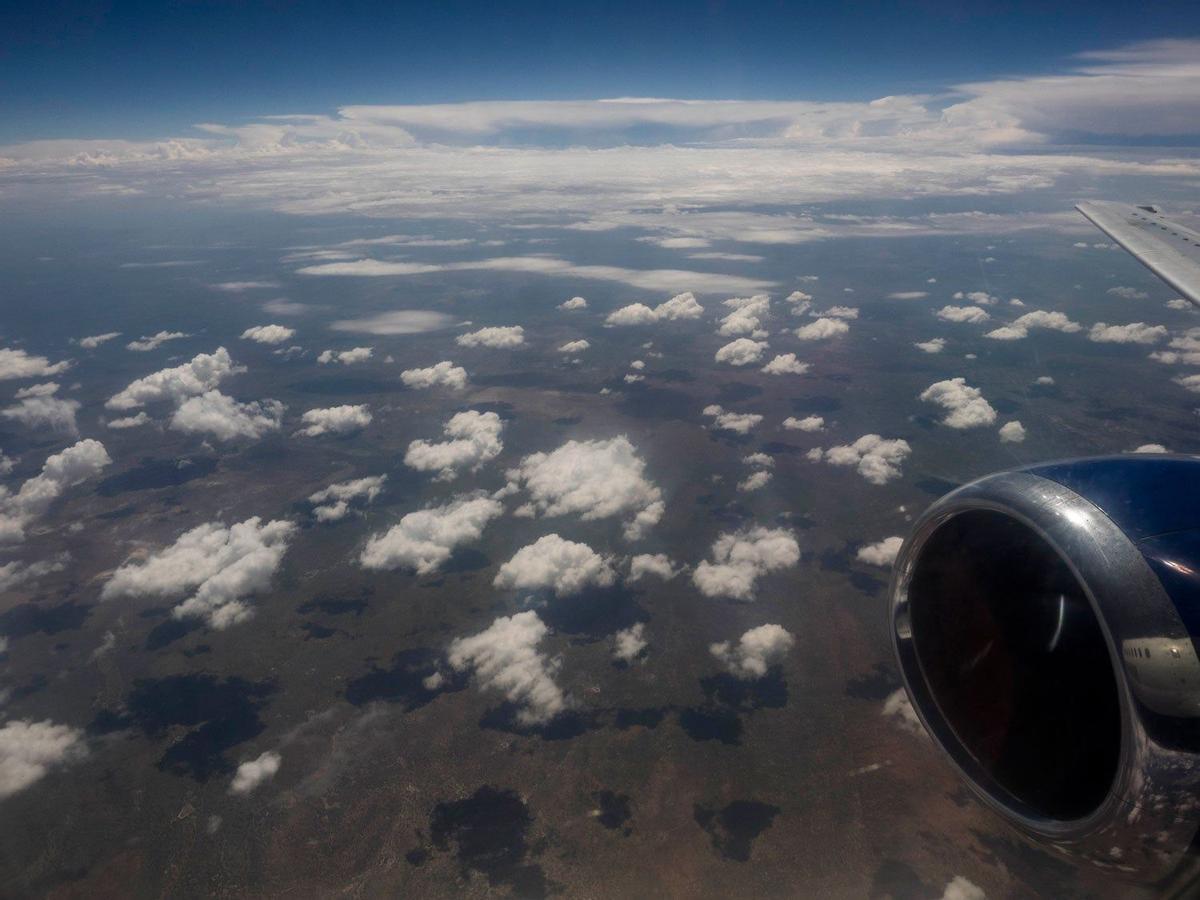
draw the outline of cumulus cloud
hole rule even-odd
[[[1139,289],[1127,286],[1115,286],[1106,290],[1106,294],[1112,295],[1131,300],[1144,300],[1149,299],[1149,294]]]
[[[758,414],[727,411],[722,407],[714,404],[704,408],[703,414],[714,418],[713,427],[718,429],[730,431],[739,434],[746,434],[762,422],[763,416]]]
[[[984,890],[963,876],[956,875],[945,887],[941,900],[985,900],[986,896]]]
[[[913,346],[926,353],[933,354],[940,353],[944,350],[946,343],[945,338],[934,338],[930,340],[922,342],[915,342]]]
[[[487,327],[460,335],[455,340],[458,345],[468,347],[485,347],[501,349],[514,348],[524,344],[524,327],[518,326]]]
[[[779,664],[795,644],[795,639],[786,629],[776,624],[766,624],[746,631],[736,643],[721,642],[710,645],[710,653],[719,661],[729,673],[742,680],[751,681],[765,677],[773,665]]]
[[[1130,452],[1140,454],[1158,454],[1171,452],[1163,445],[1154,443],[1150,443],[1141,445]]]
[[[828,308],[820,313],[821,316],[851,320],[858,319],[860,310],[855,307],[840,305],[836,305]],[[819,314],[813,313],[814,317]]]
[[[551,660],[537,649],[549,630],[534,611],[525,611],[509,617],[499,617],[484,631],[470,637],[454,639],[448,650],[448,662],[457,671],[473,670],[482,688],[500,691],[509,702],[517,706],[517,720],[526,725],[543,725],[568,708],[567,699],[553,679],[560,665],[559,660]]]
[[[857,550],[856,557],[859,561],[872,565],[884,567],[891,567],[895,560],[903,543],[903,538],[898,536],[892,536],[875,543],[862,546]]]
[[[805,374],[810,368],[810,364],[798,361],[795,353],[778,354],[760,370],[764,373],[774,375],[794,374],[799,375]]]
[[[808,324],[794,330],[795,337],[801,340],[810,341],[827,339],[846,334],[849,330],[849,326],[843,319],[835,318],[821,317]]]
[[[614,642],[612,655],[615,660],[625,663],[630,663],[642,655],[649,645],[645,637],[645,623],[639,622],[627,628],[615,632],[613,636]]]
[[[300,436],[317,437],[328,434],[345,435],[365,428],[372,422],[373,416],[366,405],[341,405],[341,406],[308,410],[300,416],[303,427],[295,433]]]
[[[989,320],[990,316],[987,312],[978,306],[958,307],[947,305],[936,312],[937,317],[945,321],[960,323],[980,324]]]
[[[406,514],[398,523],[382,534],[371,537],[359,558],[360,564],[369,569],[411,569],[421,576],[437,571],[451,556],[455,548],[468,542],[478,540],[489,522],[503,513],[503,506],[499,501],[480,492],[456,496],[445,504]]]
[[[1026,432],[1024,427],[1020,421],[1014,420],[1003,425],[999,430],[999,436],[1002,443],[1020,443],[1024,441],[1026,436]]]
[[[585,339],[581,339],[566,342],[557,349],[560,353],[573,354],[582,352],[590,348],[590,343]]]
[[[373,347],[356,347],[349,350],[341,351],[336,351],[329,349],[322,351],[317,358],[318,364],[333,364],[350,365],[365,362],[373,357]]]
[[[257,758],[242,763],[238,766],[230,786],[230,792],[236,795],[244,795],[250,793],[262,784],[274,777],[281,765],[281,757],[279,753],[272,751],[266,751]]]
[[[1192,308],[1192,304],[1188,301],[1182,298],[1173,298],[1165,303],[1165,307],[1175,310],[1188,310]]]
[[[1172,380],[1177,384],[1192,392],[1200,393],[1200,373],[1192,375],[1178,377]]]
[[[766,486],[772,480],[772,473],[768,471],[757,471],[748,476],[737,484],[737,491],[746,493],[758,490]]]
[[[1040,328],[1059,331],[1065,333],[1075,333],[1081,331],[1083,326],[1071,320],[1063,313],[1038,310],[1020,316],[1007,326],[1003,326],[986,334],[985,337],[997,340],[1014,340],[1026,338],[1030,330]]]
[[[269,399],[249,402],[239,402],[217,390],[210,390],[199,396],[188,398],[176,410],[171,419],[170,427],[183,433],[209,435],[223,441],[239,438],[257,439],[280,428],[284,407],[281,402]]]
[[[269,325],[254,326],[247,329],[242,333],[241,338],[268,345],[277,345],[292,339],[296,333],[295,329],[277,324],[267,324]]]
[[[660,489],[645,477],[645,464],[625,435],[606,440],[570,441],[550,453],[538,453],[525,457],[518,467],[506,473],[512,485],[528,489],[531,501],[516,511],[522,515],[539,514],[545,516],[578,515],[585,520],[595,520],[615,516],[629,516],[624,526],[624,536],[630,540],[636,540],[661,519],[666,507]]]
[[[859,474],[871,484],[882,485],[901,476],[901,465],[911,452],[909,444],[904,439],[885,439],[875,433],[861,436],[854,444],[835,446],[823,451],[816,447],[806,455],[813,461],[825,460],[829,464],[841,466],[855,466]]]
[[[762,321],[769,313],[770,306],[769,295],[760,294],[749,297],[728,299],[722,304],[733,310],[720,320],[719,336],[753,335],[762,329]]]
[[[106,426],[111,429],[120,430],[129,429],[143,426],[148,424],[152,421],[145,411],[139,411],[136,415],[109,420]]]
[[[966,300],[981,306],[996,305],[1000,299],[984,291],[974,291],[968,292],[958,291],[953,294],[952,298],[959,301]]]
[[[900,687],[886,698],[881,711],[882,716],[900,728],[919,737],[923,737],[927,735],[904,689]]]
[[[712,561],[702,561],[693,572],[693,583],[707,597],[728,597],[741,600],[752,600],[757,579],[768,573],[797,564],[800,558],[799,546],[792,532],[786,529],[771,529],[760,526],[755,526],[738,531],[721,534],[712,546]]]
[[[310,495],[307,500],[314,505],[313,514],[318,521],[325,522],[339,521],[349,514],[352,505],[359,501],[363,506],[374,501],[381,491],[387,475],[362,477],[361,478],[333,484]]]
[[[229,527],[217,521],[202,524],[185,532],[171,545],[155,553],[127,560],[104,586],[101,597],[106,600],[124,597],[167,597],[190,594],[173,612],[175,618],[203,618],[211,628],[220,630],[249,619],[253,613],[246,598],[268,589],[297,526],[285,520],[274,520],[263,524],[260,517],[253,517]]]
[[[951,428],[962,429],[990,425],[995,421],[997,414],[995,410],[986,400],[979,389],[967,385],[962,376],[933,383],[918,396],[920,400],[937,404],[948,412],[941,422]]]
[[[22,396],[22,392],[18,392],[19,402],[0,411],[0,416],[32,428],[43,428],[73,436],[78,433],[76,415],[80,405],[79,401],[62,399],[45,392]]]
[[[69,360],[51,364],[45,356],[30,355],[23,349],[0,348],[0,380],[22,379],[57,375],[67,370],[71,364]]]
[[[788,417],[783,420],[782,427],[788,430],[795,430],[805,432],[818,432],[824,429],[825,422],[822,416],[811,415],[803,418]]]
[[[579,310],[588,308],[588,304],[586,299],[579,296],[575,296],[558,305],[558,309],[567,311],[574,310]]]
[[[0,485],[0,543],[12,543],[24,540],[26,528],[37,519],[45,515],[55,500],[68,489],[77,485],[96,474],[112,462],[102,443],[91,439],[85,439],[48,458],[39,475],[29,479],[14,493]]]
[[[632,557],[629,564],[629,571],[625,581],[633,584],[646,576],[652,576],[666,580],[670,580],[678,574],[678,570],[667,555],[661,554],[639,554]]]
[[[27,582],[64,569],[69,558],[69,554],[63,553],[50,558],[29,563],[24,563],[16,560],[0,565],[0,591],[5,591],[13,589]],[[0,655],[4,648],[0,645]]]
[[[910,300],[921,299],[928,296],[928,292],[924,291],[900,291],[887,294],[888,299]]]
[[[493,582],[494,586],[501,589],[534,590],[553,589],[556,596],[563,597],[578,593],[588,586],[606,587],[612,585],[616,577],[610,561],[585,544],[566,540],[555,534],[547,534],[534,543],[522,548],[507,562],[501,566]]]
[[[156,349],[165,343],[190,337],[191,335],[181,332],[169,332],[164,330],[149,336],[144,336],[137,340],[132,341],[126,344],[126,349],[137,352],[148,352]]]
[[[0,799],[10,796],[30,786],[48,774],[52,769],[77,762],[87,755],[83,732],[78,729],[50,721],[10,720],[0,725]]]
[[[477,471],[482,465],[498,456],[504,447],[500,438],[504,424],[496,413],[467,410],[451,417],[442,428],[447,440],[440,442],[417,440],[410,442],[404,460],[406,465],[419,471],[437,471],[437,480],[446,481],[453,480],[461,470]]]
[[[1089,333],[1089,340],[1096,342],[1125,344],[1129,343],[1145,345],[1156,343],[1167,336],[1168,332],[1164,326],[1158,325],[1151,326],[1140,322],[1129,323],[1124,325],[1109,325],[1101,321],[1093,325]]]
[[[450,361],[441,361],[431,367],[406,370],[401,372],[401,380],[408,387],[418,389],[424,389],[439,385],[458,390],[465,388],[468,380],[467,371],[463,368],[455,365]]]
[[[696,319],[702,315],[704,310],[691,292],[683,292],[652,308],[638,302],[621,308],[609,314],[606,319],[607,324],[617,326],[626,326],[648,324],[661,321]]]
[[[243,367],[235,366],[225,348],[220,346],[213,354],[197,354],[191,361],[176,367],[164,369],[136,380],[106,402],[106,408],[119,411],[132,410],[155,402],[168,401],[178,404],[188,398],[213,390],[228,376],[245,371]]]
[[[85,337],[78,340],[78,344],[81,348],[88,349],[93,349],[118,337],[121,336],[121,332],[109,332]]]
[[[740,367],[759,362],[768,345],[765,341],[757,341],[747,338],[739,338],[717,349],[714,361]]]

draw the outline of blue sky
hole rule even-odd
[[[1073,53],[1157,38],[1200,34],[1200,4],[1161,2],[1132,11],[1127,3],[959,2],[792,4],[779,2],[535,3],[293,3],[281,2],[104,2],[6,4],[0,18],[0,143],[56,137],[116,137],[136,139],[183,133],[193,122],[232,122],[265,114],[324,113],[346,104],[412,104],[470,100],[666,96],[683,98],[865,100],[888,94],[937,93],[959,82],[1062,71]]]

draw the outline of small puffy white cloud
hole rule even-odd
[[[352,503],[359,502],[363,505],[373,502],[381,491],[387,475],[362,477],[361,478],[333,484],[310,495],[307,500],[314,505],[313,514],[318,521],[325,522],[339,521],[349,514]]]
[[[1182,298],[1174,298],[1165,303],[1165,307],[1175,310],[1187,310],[1192,308],[1192,304],[1188,301]]]
[[[549,630],[534,611],[525,611],[509,617],[499,617],[484,631],[470,637],[454,639],[448,650],[448,662],[457,671],[473,670],[482,688],[500,691],[508,701],[516,705],[518,721],[526,725],[544,725],[567,708],[567,699],[553,679],[559,665],[558,660],[550,660],[537,648]]]
[[[373,355],[373,347],[356,347],[349,350],[341,351],[336,351],[329,349],[322,351],[317,358],[318,364],[331,364],[352,365],[368,361]]]
[[[1149,345],[1156,343],[1167,336],[1168,331],[1164,326],[1158,325],[1151,326],[1140,322],[1129,323],[1124,325],[1110,325],[1106,323],[1100,322],[1093,325],[1089,333],[1089,340],[1094,342]]]
[[[786,629],[776,624],[766,624],[746,631],[736,643],[722,642],[710,645],[709,651],[724,667],[731,674],[740,679],[749,681],[761,679],[767,675],[771,667],[781,662],[795,644],[795,639]]]
[[[878,542],[860,547],[855,556],[860,561],[872,565],[884,567],[890,567],[894,562],[903,543],[903,538],[898,536],[891,536]]]
[[[50,397],[56,395],[60,388],[59,382],[47,382],[32,385],[18,389],[14,395],[17,399]]]
[[[1130,452],[1138,454],[1161,454],[1170,452],[1164,445],[1152,443],[1141,445]]]
[[[1016,307],[1023,307],[1026,305],[1022,299],[1018,298],[1012,298],[1008,301],[1010,305]]]
[[[49,559],[26,563],[14,560],[0,566],[0,591],[6,591],[15,588],[24,583],[64,569],[69,558],[69,554],[63,553]],[[0,646],[0,655],[4,652],[3,646]]]
[[[810,303],[814,299],[812,295],[800,290],[797,290],[790,293],[785,299],[786,302],[793,304],[799,304]]]
[[[26,527],[47,512],[54,501],[69,488],[77,485],[96,474],[112,462],[102,443],[92,439],[85,439],[48,458],[40,474],[25,481],[15,493],[0,485],[0,543],[18,542],[24,539]]]
[[[83,732],[78,729],[50,721],[10,720],[0,725],[0,799],[10,796],[30,786],[48,774],[52,769],[79,761],[88,754]]]
[[[616,326],[629,326],[651,324],[660,321],[667,321],[697,319],[703,314],[704,310],[690,291],[677,295],[653,308],[637,303],[620,308],[609,314],[606,319],[606,324]]]
[[[807,456],[814,461],[824,460],[829,464],[841,466],[854,466],[862,477],[872,484],[882,485],[901,476],[900,466],[911,453],[910,445],[904,439],[885,439],[875,434],[869,434],[861,437],[852,444],[831,447],[827,452],[815,447]]]
[[[1024,427],[1020,421],[1015,420],[1004,424],[998,431],[1001,442],[1006,443],[1020,443],[1024,441],[1026,436],[1026,432]]]
[[[900,291],[887,294],[888,299],[910,300],[921,299],[928,296],[928,292],[924,291]]]
[[[584,339],[579,339],[565,343],[558,348],[559,352],[567,354],[573,354],[582,352],[590,348],[590,343]]]
[[[979,389],[967,385],[962,376],[933,383],[918,396],[920,400],[941,406],[948,413],[941,422],[951,428],[962,429],[991,425],[997,417],[996,411],[986,400]]]
[[[111,429],[120,430],[135,428],[148,424],[152,421],[145,411],[140,411],[136,415],[109,420],[106,426]]]
[[[467,410],[451,417],[442,428],[447,440],[440,442],[417,440],[410,442],[404,460],[406,465],[419,471],[437,471],[437,480],[453,480],[461,470],[476,471],[485,463],[495,458],[503,449],[501,434],[504,425],[496,413]]]
[[[775,463],[775,459],[765,452],[756,452],[747,455],[742,458],[742,462],[747,465],[768,468],[772,468]]]
[[[645,652],[648,646],[648,642],[645,637],[645,623],[639,622],[627,628],[614,632],[613,658],[620,662],[631,663]]]
[[[991,319],[988,313],[978,306],[958,307],[948,305],[937,311],[937,317],[945,321],[960,323],[980,324]]]
[[[138,560],[130,559],[117,569],[102,591],[101,598],[107,600],[123,597],[168,597],[187,593],[191,595],[172,611],[175,618],[195,617],[204,619],[210,627],[219,630],[249,619],[253,611],[245,601],[249,596],[267,589],[296,530],[296,525],[285,520],[274,520],[263,524],[260,517],[253,517],[229,527],[215,521],[199,525],[183,533],[172,545]]]
[[[828,308],[819,314],[826,317],[852,320],[858,319],[860,311],[859,308],[840,305],[836,305]]]
[[[317,437],[328,434],[345,435],[365,428],[372,422],[373,416],[366,405],[341,405],[341,406],[309,410],[302,414],[301,421],[304,427],[295,432],[298,436]]]
[[[1145,300],[1149,298],[1149,294],[1144,291],[1128,286],[1115,286],[1106,290],[1107,294],[1116,296],[1130,300]]]
[[[630,516],[624,526],[624,536],[635,541],[662,518],[665,508],[660,489],[645,477],[645,464],[625,435],[607,440],[570,441],[550,453],[538,453],[525,457],[518,467],[507,473],[510,482],[529,491],[530,502],[518,510],[518,514],[551,516],[578,515],[585,520],[595,520],[615,516]]]
[[[794,374],[799,375],[805,374],[810,368],[810,364],[798,361],[795,353],[778,354],[760,370],[764,373],[774,375]]]
[[[421,576],[436,571],[451,557],[455,548],[468,542],[478,540],[489,522],[503,513],[503,505],[497,500],[482,493],[458,495],[446,504],[406,514],[398,523],[382,534],[371,537],[359,558],[360,564],[369,569],[411,569]]]
[[[757,471],[748,476],[737,484],[737,491],[747,493],[758,490],[766,486],[772,480],[772,473],[768,471]]]
[[[587,300],[583,297],[577,296],[569,299],[558,305],[557,309],[568,311],[586,309],[588,306]]]
[[[403,383],[410,388],[424,389],[439,385],[455,389],[462,389],[466,387],[468,379],[466,370],[450,361],[440,361],[431,367],[406,370],[402,371],[400,376]]]
[[[782,427],[788,430],[795,430],[805,432],[818,432],[824,429],[825,422],[822,416],[811,415],[803,418],[788,417],[782,422]]]
[[[849,326],[844,320],[836,318],[821,317],[808,324],[798,328],[793,332],[796,338],[807,341],[828,339],[845,334],[849,331]]]
[[[986,334],[985,337],[997,340],[1016,340],[1026,338],[1030,330],[1039,328],[1059,331],[1065,333],[1075,333],[1081,331],[1083,326],[1071,320],[1062,312],[1037,310],[1022,315],[1011,323]]]
[[[709,405],[703,409],[703,414],[714,418],[713,427],[743,435],[748,433],[764,420],[762,415],[750,413],[737,413],[729,411],[718,405]]]
[[[257,439],[280,428],[284,407],[281,402],[269,399],[260,401],[239,402],[217,390],[212,390],[201,395],[187,399],[177,408],[170,422],[170,428],[186,433],[210,435],[222,441],[240,438]]]
[[[632,384],[641,382],[645,380],[645,376],[638,374],[626,374],[622,379],[627,383]]]
[[[254,326],[247,329],[242,333],[241,338],[268,345],[277,345],[292,339],[296,333],[295,329],[277,324],[267,324],[269,325]]]
[[[1055,384],[1054,378],[1050,376],[1040,376],[1035,379],[1035,384],[1043,386],[1051,386]]]
[[[148,352],[156,349],[165,343],[190,337],[188,333],[161,331],[153,335],[143,337],[126,344],[126,349],[137,352]]]
[[[757,341],[747,338],[739,338],[723,346],[716,351],[715,361],[739,367],[759,362],[768,345],[765,341]]]
[[[1006,325],[986,333],[983,337],[994,340],[1009,341],[1025,339],[1029,333],[1024,329],[1018,328],[1012,325]]]
[[[22,397],[18,391],[19,402],[0,411],[0,416],[32,428],[43,428],[73,436],[78,433],[76,415],[81,403],[74,400],[66,400],[46,394],[37,394]]]
[[[107,408],[120,411],[137,409],[148,404],[169,400],[177,405],[189,397],[200,395],[217,387],[224,378],[246,370],[233,363],[227,350],[220,346],[213,354],[199,354],[190,361],[179,366],[161,370],[136,380],[105,403]]]
[[[60,374],[70,367],[71,363],[67,360],[52,364],[46,357],[28,354],[24,349],[0,348],[0,380],[22,379],[38,377],[46,377]]]
[[[1000,302],[998,298],[984,291],[976,291],[968,292],[956,291],[951,298],[960,301],[965,299],[970,302],[981,306],[994,305]]]
[[[722,336],[751,335],[760,330],[762,326],[761,320],[769,314],[770,301],[768,295],[763,294],[745,298],[734,298],[724,301],[724,305],[731,308],[731,312],[722,318],[718,333]]]
[[[1192,375],[1178,377],[1172,380],[1189,391],[1196,393],[1200,393],[1200,373]]]
[[[753,600],[755,585],[759,577],[771,572],[797,564],[800,558],[799,546],[792,532],[786,529],[771,529],[759,526],[719,535],[712,548],[713,561],[702,561],[693,572],[693,583],[707,597],[728,597],[741,600]]]
[[[85,337],[78,340],[78,344],[81,348],[88,349],[93,349],[118,337],[121,336],[121,332],[109,332]]]
[[[605,587],[613,585],[616,576],[609,560],[585,544],[566,540],[556,534],[547,534],[534,543],[519,549],[512,558],[501,566],[493,582],[494,586],[501,589],[530,590],[552,589],[557,597],[573,595],[590,586]]]
[[[881,715],[903,730],[920,737],[927,735],[904,689],[900,687],[886,698],[881,711]]]
[[[639,554],[632,557],[629,564],[629,571],[625,581],[632,583],[636,582],[645,576],[649,575],[666,580],[670,580],[678,574],[678,570],[667,555],[661,554]]]
[[[523,326],[512,326],[488,327],[460,335],[455,340],[458,345],[468,347],[485,347],[501,349],[514,348],[524,344],[524,331]]]
[[[640,360],[634,360],[630,362],[630,367],[635,370],[642,370],[646,367],[644,361]]]
[[[244,795],[250,793],[262,784],[274,777],[281,765],[281,757],[279,753],[272,751],[266,751],[255,759],[240,764],[237,769],[230,785],[230,792],[236,795]]]
[[[932,354],[941,353],[944,349],[947,341],[943,338],[934,338],[923,342],[915,342],[913,346],[926,353]]]

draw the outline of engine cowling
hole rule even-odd
[[[909,697],[926,728],[981,801],[1031,839],[1057,852],[1142,882],[1176,883],[1192,879],[1197,856],[1190,852],[1200,823],[1200,661],[1195,642],[1200,636],[1200,459],[1149,455],[1073,460],[991,475],[960,488],[933,504],[919,519],[896,560],[889,597],[894,650]]]

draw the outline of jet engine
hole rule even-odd
[[[1200,665],[1195,642],[1200,636],[1200,458],[1161,455],[1131,455],[1057,462],[991,475],[957,489],[932,505],[918,520],[896,559],[889,596],[891,629],[897,661],[912,705],[931,736],[981,801],[1029,838],[1054,853],[1171,890],[1195,881],[1200,813]]]

